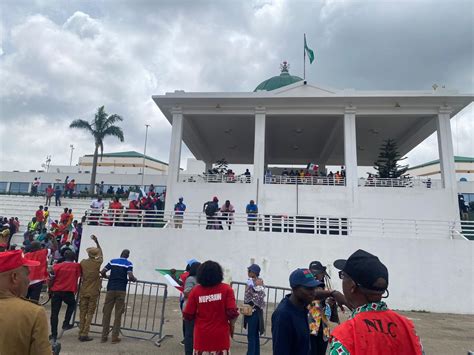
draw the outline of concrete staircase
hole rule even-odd
[[[45,197],[41,196],[35,197],[16,195],[0,195],[0,216],[5,217],[18,217],[20,221],[20,231],[24,231],[27,225],[35,215],[36,211],[40,205],[45,205]],[[74,217],[74,219],[80,220],[91,203],[91,199],[66,198],[62,198],[62,206],[54,206],[54,197],[53,196],[51,206],[47,206],[50,212],[50,217],[54,220],[59,219],[60,215],[63,211],[65,207],[72,209]],[[106,201],[106,206],[108,205],[108,201]]]

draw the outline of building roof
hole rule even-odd
[[[290,75],[289,70],[289,66],[286,61],[281,64],[281,72],[279,76],[275,76],[268,79],[259,84],[254,91],[270,91],[304,80],[297,76]]]
[[[143,158],[143,154],[135,151],[127,151],[123,152],[105,153],[101,156],[106,157],[129,158]],[[166,165],[168,165],[169,164],[159,160],[146,155],[145,154],[145,158],[152,161]],[[89,155],[84,155],[87,157],[93,157],[93,154],[87,154]]]
[[[468,157],[458,156],[454,156],[455,163],[474,163],[474,157]],[[440,162],[440,160],[438,159],[436,160],[435,160],[428,162],[412,167],[411,167],[407,170],[411,170],[415,169],[429,166],[439,164]]]

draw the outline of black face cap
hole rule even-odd
[[[388,271],[384,264],[375,256],[363,250],[359,249],[350,256],[347,260],[339,259],[334,262],[334,266],[338,269],[343,271],[355,282],[364,288],[369,290],[383,293],[388,287]]]
[[[326,271],[326,267],[322,265],[322,263],[318,261],[312,261],[309,265],[309,269],[314,275],[321,274],[321,273],[324,274],[329,277],[328,273]]]

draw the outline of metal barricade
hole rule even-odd
[[[124,312],[122,316],[121,332],[123,336],[132,338],[141,339],[152,340],[157,337],[155,344],[160,347],[161,341],[171,335],[164,335],[163,330],[166,302],[168,294],[167,285],[163,283],[144,281],[139,281],[135,282],[129,282],[127,287]],[[91,332],[102,332],[102,326],[103,308],[106,296],[107,279],[103,279],[100,294],[91,324]],[[74,315],[73,323],[79,325],[80,291],[77,296],[77,306]],[[115,312],[112,312],[111,326],[112,326]]]
[[[291,289],[281,287],[265,285],[265,308],[263,311],[263,317],[265,325],[265,329],[264,334],[260,335],[261,345],[264,345],[272,339],[271,328],[271,317],[274,311],[280,302],[287,294],[291,293]],[[247,343],[247,331],[244,327],[244,317],[242,316],[236,320],[234,335],[234,341],[241,343]],[[231,282],[231,286],[234,291],[238,306],[243,305],[246,283],[242,282]]]

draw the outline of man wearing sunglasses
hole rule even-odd
[[[388,271],[384,264],[374,255],[359,249],[346,260],[341,259],[334,261],[334,266],[340,270],[339,276],[342,280],[343,293],[347,301],[354,309],[349,320],[335,328],[332,333],[330,351],[330,355],[362,354],[367,355],[386,354],[423,355],[422,347],[412,322],[406,318],[388,309],[386,303],[381,300],[386,291],[388,296]]]

